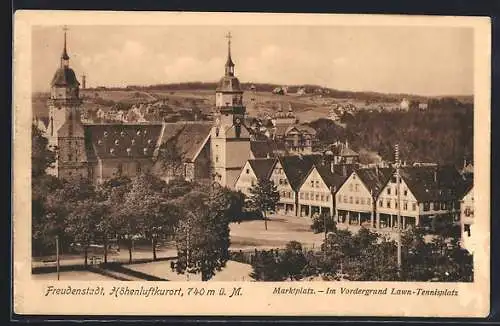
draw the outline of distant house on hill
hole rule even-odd
[[[400,102],[399,107],[399,109],[404,111],[408,111],[410,107],[410,102],[405,98]]]

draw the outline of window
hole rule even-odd
[[[326,201],[329,201],[330,199],[328,194],[326,197]]]
[[[314,188],[314,180],[311,180],[311,187]]]
[[[379,207],[383,207],[383,201],[381,200],[379,200]]]
[[[216,155],[215,160],[215,162],[219,162],[219,157],[220,156]]]
[[[304,199],[304,195],[301,191],[299,195],[300,199]]]
[[[246,169],[246,174],[249,174],[249,169]]]
[[[416,203],[412,203],[412,210],[415,211],[416,211],[416,207],[417,207]]]
[[[322,201],[324,201],[324,196],[325,195],[321,194],[320,199]]]
[[[430,210],[430,206],[429,202],[425,202],[423,205],[423,209],[424,211],[428,211]]]
[[[359,190],[359,184],[355,184],[355,191],[358,192]]]
[[[316,188],[319,188],[320,187],[319,182],[317,179],[316,184]]]
[[[351,195],[349,198],[349,203],[352,204],[353,202],[353,198]]]
[[[396,200],[395,203],[395,208],[397,209],[399,204]]]
[[[142,169],[140,162],[137,162],[136,165],[136,173],[139,174],[141,173]]]
[[[470,229],[470,225],[468,224],[464,224],[464,232],[468,234],[467,235],[469,238],[471,234]]]
[[[387,194],[390,195],[391,195],[391,188],[387,188]]]
[[[361,197],[361,201],[360,201],[362,205],[365,205],[365,198],[363,197]]]
[[[403,193],[405,197],[406,196],[408,195],[408,190],[406,189],[405,188]]]
[[[343,202],[346,203],[348,202],[348,200],[347,196],[344,196]]]
[[[446,208],[446,204],[447,203],[443,202],[441,204],[441,210],[445,210]]]
[[[307,191],[305,194],[305,199],[308,200],[309,200],[309,194]]]
[[[355,197],[355,204],[359,204],[359,197]]]
[[[349,184],[349,191],[352,192],[353,190],[353,185],[351,184]]]
[[[389,208],[391,208],[391,201],[389,198],[386,203],[386,207]]]
[[[342,197],[339,195],[338,197],[337,195],[337,199],[340,204],[342,201]],[[328,198],[327,199],[328,201]]]
[[[404,210],[408,210],[408,203],[406,202],[404,202],[403,207]]]
[[[252,179],[251,182],[251,183],[252,188],[255,184],[254,179]]]

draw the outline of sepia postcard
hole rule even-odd
[[[177,316],[181,315],[455,317],[486,317],[490,308],[490,149],[491,38],[489,17],[305,14],[66,11],[16,11],[13,42],[13,145],[13,312],[18,315],[129,316]]]

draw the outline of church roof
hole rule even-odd
[[[136,158],[152,158],[159,138],[161,133],[162,128],[162,124],[90,124],[84,125],[85,131],[87,149],[89,158],[93,157],[102,159],[121,158],[129,157]]]
[[[210,123],[198,122],[200,123],[166,123],[160,143],[162,145],[168,142],[175,141],[178,149],[184,161],[190,162],[194,161],[201,148],[204,144],[210,133],[212,126]]]
[[[240,82],[238,78],[234,76],[229,76],[227,75],[222,77],[219,81],[216,91],[225,92],[242,92]]]
[[[51,86],[66,87],[77,87],[81,84],[78,81],[74,72],[71,68],[67,67],[60,67],[62,68],[58,68],[52,79]]]

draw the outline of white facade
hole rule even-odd
[[[274,166],[270,176],[270,180],[272,180],[277,187],[277,189],[280,195],[280,200],[277,207],[277,213],[285,215],[296,215],[296,194],[289,181],[286,175],[282,165],[279,159]]]
[[[371,223],[373,226],[373,199],[369,189],[362,181],[354,170],[336,193],[336,201],[335,206],[337,221],[339,223],[359,225],[365,223]]]
[[[313,217],[317,214],[325,212],[333,215],[334,203],[334,199],[331,190],[321,176],[315,166],[313,167],[299,189],[298,207],[299,216],[304,217]]]
[[[237,179],[235,185],[235,190],[240,191],[248,197],[249,195],[250,197],[250,189],[258,183],[258,179],[250,163],[247,161],[241,171],[240,174]]]

